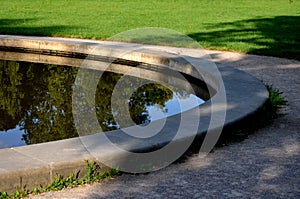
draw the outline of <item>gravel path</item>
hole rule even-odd
[[[109,180],[103,183],[91,185],[55,192],[44,193],[31,198],[300,198],[300,86],[300,62],[291,60],[269,57],[250,55],[245,55],[236,53],[212,51],[208,51],[214,60],[235,67],[251,74],[283,92],[288,102],[288,106],[281,110],[283,116],[279,117],[273,124],[258,131],[242,142],[236,143],[217,149],[204,158],[201,158],[196,155],[188,159],[185,163],[177,164],[173,164],[159,171],[141,175],[123,175],[113,180]]]

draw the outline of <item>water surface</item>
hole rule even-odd
[[[28,62],[0,60],[0,148],[4,148],[46,142],[70,138],[78,136],[73,120],[72,109],[72,95],[75,79],[79,68],[73,67]],[[114,102],[120,107],[128,106],[130,113],[130,119],[139,125],[146,125],[152,121],[176,114],[182,111],[188,110],[204,102],[203,100],[196,96],[178,88],[171,89],[155,82],[151,82],[135,90],[124,106],[122,100]],[[114,110],[111,106],[111,95],[118,81],[122,78],[122,74],[108,72],[104,72],[99,82],[95,96],[95,110],[98,120],[100,126],[103,131],[109,131],[121,128],[126,127],[126,122],[123,124],[119,123],[114,119],[121,110]],[[139,78],[133,78],[133,81],[139,81]],[[133,85],[129,81],[128,86]],[[193,103],[196,99],[197,104]]]

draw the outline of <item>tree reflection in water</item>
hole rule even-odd
[[[1,84],[0,91],[0,134],[6,134],[8,130],[19,128],[24,131],[22,138],[26,144],[32,144],[64,139],[78,136],[73,122],[72,109],[72,87],[74,83],[78,69],[74,67],[60,66],[48,64],[39,64],[26,62],[10,61],[0,61],[0,80]],[[136,124],[146,124],[150,122],[149,114],[146,107],[153,105],[157,105],[165,112],[165,103],[169,100],[173,98],[173,92],[169,89],[159,84],[151,83],[143,86],[138,89],[131,96],[128,103],[131,117]],[[111,108],[111,95],[116,84],[123,75],[109,72],[104,72],[98,84],[95,99],[95,108],[99,123],[103,131],[109,131],[121,127],[114,119]],[[124,103],[120,101],[115,103]],[[137,77],[135,81],[139,81]],[[117,107],[125,107],[121,105]]]

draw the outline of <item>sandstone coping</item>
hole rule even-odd
[[[255,114],[268,98],[268,93],[265,87],[260,81],[244,72],[216,63],[222,77],[223,83],[216,76],[215,71],[203,64],[203,59],[191,56],[188,58],[201,67],[201,75],[186,61],[185,56],[180,56],[164,51],[169,47],[151,46],[137,44],[114,42],[107,42],[87,40],[58,38],[16,36],[0,35],[0,47],[8,47],[18,49],[50,50],[53,52],[72,52],[86,54],[90,54],[97,47],[101,46],[101,54],[105,57],[113,57],[122,54],[124,59],[151,64],[161,67],[167,67],[205,81],[215,92],[212,98],[216,98],[220,94],[223,85],[227,103],[217,107],[226,111],[225,126],[229,126],[239,122]],[[14,191],[20,184],[20,177],[22,177],[22,183],[27,185],[28,189],[48,184],[53,180],[56,174],[67,176],[76,170],[84,171],[84,160],[95,160],[95,158],[91,153],[91,148],[87,148],[86,144],[83,144],[82,139],[93,145],[98,135],[97,134],[81,138],[76,138],[12,148],[0,149],[0,183],[1,191]],[[162,136],[152,139],[147,142],[124,141],[119,130],[109,132],[104,132],[111,138],[117,140],[122,140],[122,145],[125,149],[137,152],[155,151],[170,141],[168,136]],[[193,117],[196,110],[200,110],[202,114],[200,119],[201,123],[198,129],[198,136],[204,135],[207,131],[211,116],[211,100],[200,106],[183,113],[189,117]],[[62,63],[69,64],[70,59],[64,57],[59,61],[51,56],[45,55],[41,56],[33,53],[31,60],[35,60],[36,62],[61,64]],[[184,143],[191,135],[187,124],[185,136],[172,141],[178,144]],[[120,161],[126,161],[126,157],[122,157],[122,154],[114,154],[109,151],[104,155]],[[17,55],[12,53],[4,55],[4,51],[0,51],[0,58],[16,59]],[[178,121],[180,115],[170,116],[170,124]],[[28,61],[26,57],[18,55],[18,59],[22,61]],[[80,59],[78,60],[72,58],[72,63],[76,64],[80,63]],[[165,129],[172,132],[172,124]],[[107,143],[101,143],[101,147],[104,148]],[[135,50],[128,52],[128,48]],[[107,169],[104,165],[103,169]],[[222,128],[222,126],[215,128]]]

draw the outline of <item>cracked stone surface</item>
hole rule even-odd
[[[282,116],[276,119],[273,124],[259,130],[241,142],[218,148],[202,159],[196,155],[189,158],[185,163],[173,164],[161,170],[147,174],[134,175],[124,174],[112,180],[107,180],[102,183],[93,184],[71,189],[67,189],[57,192],[51,192],[29,197],[33,198],[300,198],[300,120],[300,61],[270,57],[249,55],[227,52],[207,51],[215,61],[246,71],[264,82],[283,92],[283,96],[288,100],[288,105],[281,110]]]

